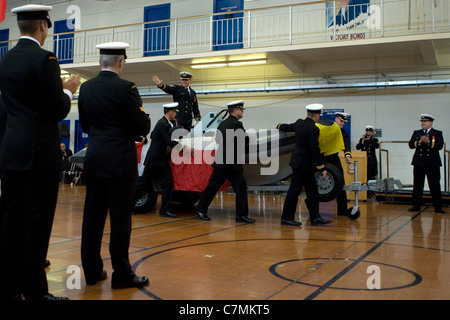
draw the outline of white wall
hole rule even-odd
[[[396,143],[402,141],[409,141],[414,130],[420,129],[420,114],[427,113],[435,116],[434,128],[443,131],[445,141],[449,141],[450,135],[449,89],[439,88],[430,89],[426,88],[406,88],[393,90],[381,89],[373,90],[364,94],[358,92],[337,94],[321,92],[311,93],[269,93],[246,95],[229,95],[225,96],[203,95],[198,96],[201,114],[205,115],[209,112],[217,112],[226,107],[227,103],[236,100],[244,99],[246,110],[242,121],[246,129],[266,129],[275,128],[278,123],[291,123],[306,116],[305,106],[311,103],[321,103],[327,108],[333,108],[342,109],[351,114],[351,146],[354,151],[359,139],[365,132],[365,126],[370,125],[382,130],[382,135],[379,139],[382,143],[382,148],[389,151],[382,153],[383,173],[382,178],[386,178],[387,170],[386,158],[389,157],[389,176],[399,180],[404,184],[412,184],[412,169],[411,162],[414,151],[410,149],[406,143]],[[144,104],[147,111],[151,116],[153,126],[162,115],[162,104],[172,101],[170,95],[165,97],[144,99]],[[444,172],[442,167],[441,172],[442,176],[441,183],[444,189]],[[442,161],[444,161],[443,152],[441,152]]]

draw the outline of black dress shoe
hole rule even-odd
[[[106,270],[102,270],[99,276],[94,280],[86,280],[86,284],[89,285],[95,285],[98,281],[102,281],[107,279],[107,274]]]
[[[247,216],[239,216],[237,217],[236,218],[236,222],[244,222],[250,224],[255,222],[255,220],[250,218]]]
[[[176,216],[177,215],[170,212],[166,211],[168,212],[162,213],[160,213],[161,218],[162,217],[166,217],[175,218]]]
[[[141,277],[135,276],[127,280],[115,280],[113,277],[112,284],[112,288],[115,289],[134,288],[138,288],[143,287],[149,284],[149,278],[145,276]]]
[[[209,215],[208,217],[206,213],[197,212],[197,214],[201,220],[209,221],[210,219]]]
[[[315,219],[311,221],[311,225],[316,226],[322,224],[328,224],[332,222],[332,220],[325,219],[321,217],[317,218],[315,218]]]
[[[48,268],[51,264],[49,259],[46,259],[44,262],[44,268]]]
[[[301,226],[302,224],[302,223],[297,221],[291,220],[286,220],[282,219],[281,221],[281,225],[297,226]]]
[[[422,210],[419,208],[421,207],[412,206],[414,207],[409,208],[408,211],[410,212],[414,212]]]
[[[67,297],[57,297],[49,293],[48,293],[42,297],[41,300],[58,301],[66,301],[70,299]]]
[[[20,301],[24,300],[24,298],[22,294],[14,294],[12,295],[4,296],[0,296],[0,302],[7,301]]]
[[[447,212],[441,208],[439,209],[435,209],[435,213],[439,213],[444,214]]]
[[[46,294],[42,296],[36,297],[25,298],[25,300],[36,301],[66,301],[70,299],[67,297],[56,297],[53,295],[49,293]]]

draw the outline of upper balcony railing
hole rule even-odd
[[[339,1],[321,1],[292,5],[230,12],[226,14],[215,14],[157,21],[80,31],[54,35],[48,38],[44,46],[48,50],[55,52],[61,63],[79,63],[97,61],[98,55],[96,44],[113,41],[129,42],[130,48],[127,52],[129,58],[152,56],[210,52],[219,50],[257,48],[341,41],[444,32],[450,32],[450,0],[367,0],[365,3],[343,7],[339,6]],[[0,43],[0,57],[15,44],[17,40]]]

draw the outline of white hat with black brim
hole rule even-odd
[[[241,110],[245,110],[244,105],[244,100],[237,100],[239,101],[234,101],[227,104],[228,109],[231,110],[232,110],[236,108],[240,108]]]
[[[174,103],[165,104],[163,105],[164,111],[164,113],[166,113],[170,111],[174,111],[176,112],[180,111],[178,109],[178,104],[179,106],[178,102],[172,102]]]
[[[192,78],[194,76],[191,73],[187,72],[180,72],[180,79],[183,80],[188,80]]]
[[[121,42],[110,42],[106,43],[103,43],[96,46],[97,49],[100,49],[100,55],[121,55],[125,56],[125,59],[127,59],[126,50],[131,46],[127,43]]]
[[[347,113],[343,112],[336,112],[335,114],[340,120],[344,122],[348,122],[348,117],[351,116]]]
[[[435,119],[434,117],[428,114],[422,114],[420,117],[420,121],[434,121]]]
[[[308,112],[319,113],[321,113],[324,107],[322,104],[316,103],[314,104],[310,104],[305,107],[306,108]]]
[[[11,11],[12,13],[17,15],[17,21],[30,20],[47,20],[48,29],[52,27],[52,23],[50,19],[49,13],[53,8],[52,6],[30,4],[14,8]]]

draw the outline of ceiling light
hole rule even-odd
[[[227,67],[227,63],[214,63],[212,64],[202,64],[192,65],[191,67],[194,69],[211,68]]]
[[[190,66],[194,69],[213,68],[225,67],[230,66],[230,67],[239,66],[257,65],[266,64],[268,60],[248,60],[246,61],[240,61],[225,63],[226,62],[217,63],[201,64],[197,64],[192,65]]]
[[[266,64],[267,62],[267,60],[248,60],[250,61],[246,61],[232,62],[228,63],[228,66],[240,66],[251,65],[255,65]]]

